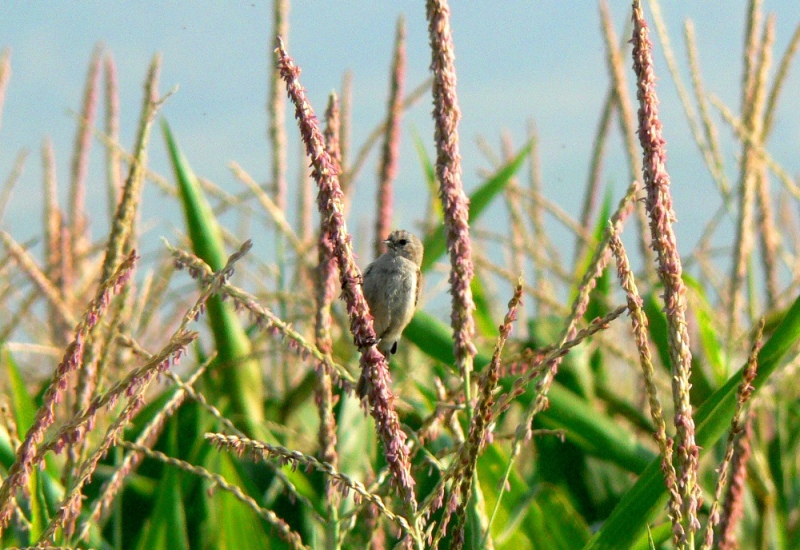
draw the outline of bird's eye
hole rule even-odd
[[[409,243],[408,242],[406,239],[400,239],[398,242],[398,243],[400,246],[404,246]]]

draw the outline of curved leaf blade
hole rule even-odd
[[[585,548],[593,550],[631,547],[640,537],[644,536],[647,524],[666,502],[666,489],[660,467],[660,458],[655,458],[615,508],[612,514]],[[723,436],[728,428],[735,409],[737,388],[741,379],[741,368],[726,384],[709,397],[697,410],[695,415],[696,431],[696,442],[700,449],[701,456]],[[758,373],[752,384],[757,392],[780,364],[782,358],[800,337],[800,297],[798,297],[771,337],[763,346],[758,356]]]
[[[234,412],[243,423],[251,436],[261,433],[264,418],[263,407],[263,385],[259,363],[252,357],[250,340],[231,305],[223,302],[218,296],[212,296],[207,303],[209,322],[215,339],[225,392],[230,396]],[[222,269],[226,261],[226,255],[218,223],[197,182],[195,175],[173,136],[167,123],[163,121],[163,131],[179,190],[187,221],[187,225],[194,252],[214,270]]]
[[[552,386],[548,395],[550,407],[537,416],[548,428],[565,430],[568,438],[588,453],[618,465],[625,469],[634,473],[641,473],[654,457],[654,453],[639,443],[635,436],[621,428],[618,423],[606,416],[599,413],[578,396],[556,383]],[[454,357],[450,329],[445,324],[422,311],[418,311],[404,333],[404,337],[415,344],[421,351],[447,365],[454,365]],[[478,373],[490,360],[490,355],[479,352],[475,359],[475,369]]]
[[[489,179],[469,196],[469,224],[474,223],[495,197],[499,195],[511,179],[521,167],[531,150],[532,144],[530,141],[514,158],[502,167]],[[424,240],[425,253],[421,268],[423,272],[428,271],[433,265],[446,251],[446,240],[445,227],[441,225]]]

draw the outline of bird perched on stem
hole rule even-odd
[[[420,295],[421,283],[421,266],[424,248],[422,243],[416,236],[405,230],[394,230],[384,242],[387,247],[387,251],[368,265],[363,275],[363,292],[374,320],[374,328],[378,342],[378,349],[387,359],[397,351],[397,345],[403,331],[412,319]],[[364,397],[366,390],[366,380],[363,371],[357,387],[358,397]]]

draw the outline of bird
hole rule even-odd
[[[405,230],[394,230],[383,243],[387,246],[387,251],[368,265],[363,274],[362,288],[372,316],[378,349],[387,359],[397,351],[398,343],[403,331],[412,319],[418,302],[422,285],[421,266],[424,250],[422,242],[413,234]],[[363,372],[357,387],[357,394],[363,398],[366,390],[366,380]]]

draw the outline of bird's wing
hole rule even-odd
[[[416,274],[416,281],[415,298],[414,303],[415,309],[418,304],[419,298],[421,293],[421,289],[423,285],[423,282],[421,270],[418,267]]]
[[[374,329],[378,338],[381,338],[389,325],[391,316],[387,308],[385,297],[385,289],[381,286],[373,278],[367,277],[374,271],[382,269],[377,260],[368,266],[364,273],[362,285],[364,296],[369,306],[370,312],[373,317]]]
[[[363,287],[363,285],[364,279],[369,276],[374,267],[375,262],[371,262],[364,271],[361,278],[361,283]]]

